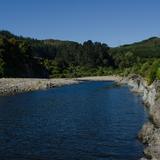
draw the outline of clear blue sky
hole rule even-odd
[[[104,42],[112,46],[117,46],[125,43],[129,43],[151,37],[152,36],[160,36],[160,0],[0,0],[0,29],[8,30],[17,35],[29,36],[34,38],[43,39],[49,38],[67,40],[71,40],[81,42],[90,39],[94,41],[99,41]]]

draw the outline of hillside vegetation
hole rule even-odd
[[[29,38],[25,38],[21,36],[16,36],[11,33],[7,31],[0,31],[0,77],[74,77],[103,75],[118,74],[125,76],[129,74],[139,74],[146,78],[149,84],[155,79],[160,79],[160,38],[154,37],[148,39],[137,43],[122,46],[114,48],[110,48],[107,44],[96,42],[92,42],[90,39],[82,44],[76,42],[55,40],[50,39],[46,40],[40,40]]]

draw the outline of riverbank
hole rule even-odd
[[[143,158],[140,160],[160,160],[160,81],[154,81],[151,85],[147,85],[147,82],[141,77],[136,75],[132,76],[133,77],[123,79],[122,83],[124,83],[128,84],[133,92],[136,92],[142,95],[142,98],[144,103],[147,108],[149,116],[150,121],[143,125],[143,126],[139,134],[139,137],[141,140],[145,145],[144,153],[146,157],[147,158]]]
[[[31,91],[38,90],[46,89],[60,86],[73,84],[80,83],[77,80],[73,79],[43,79],[25,78],[1,78],[0,81],[0,95],[13,95],[18,93],[27,92]]]
[[[48,79],[43,79],[25,78],[1,78],[0,81],[0,95],[13,95],[19,93],[32,91],[37,90],[47,89],[50,88],[57,87],[65,85],[75,84],[79,83],[83,81],[90,81],[88,80],[97,81],[119,81],[121,78],[117,76],[100,76],[98,77],[91,77],[73,78],[66,78]]]

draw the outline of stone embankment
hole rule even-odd
[[[142,95],[142,98],[145,105],[147,107],[150,121],[143,125],[143,126],[139,134],[139,137],[141,140],[145,145],[144,153],[146,158],[142,158],[141,160],[160,160],[160,81],[155,81],[150,85],[148,86],[145,80],[139,76],[135,75],[133,76],[132,76],[123,80],[122,83],[126,83],[131,87],[132,91],[137,92]]]

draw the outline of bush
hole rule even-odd
[[[3,60],[3,59],[0,58],[0,77],[3,77],[4,75],[4,64],[5,64]]]
[[[149,70],[152,64],[153,63],[146,61],[148,62],[143,63],[143,64],[140,69],[140,76],[141,74],[144,78],[148,73],[148,69]]]
[[[159,75],[159,71],[158,71],[160,67],[160,60],[155,60],[149,69],[147,76],[148,85],[149,84],[151,84],[157,77],[158,79],[157,75]]]
[[[157,70],[156,76],[159,81],[160,79],[160,66]]]

